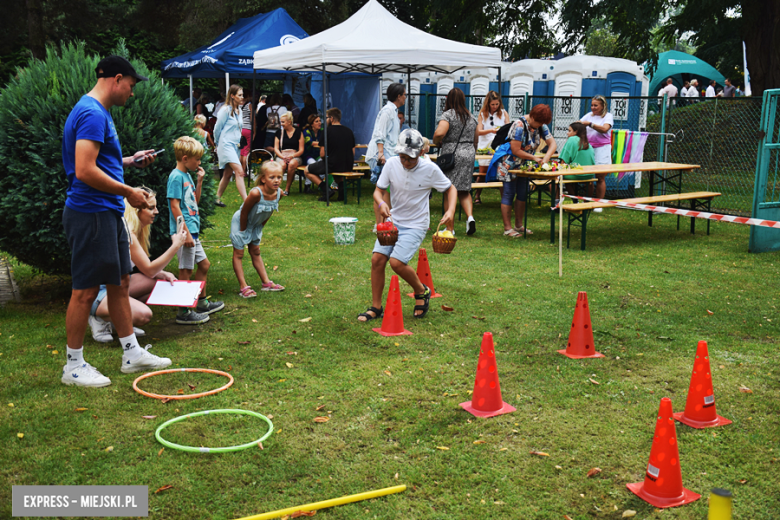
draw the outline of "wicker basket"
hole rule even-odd
[[[391,246],[395,245],[398,239],[398,229],[394,227],[392,230],[377,230],[376,236],[381,246]]]
[[[398,239],[398,230],[393,224],[393,228],[390,230],[381,230],[377,229],[376,234],[380,245],[385,246],[394,246]],[[392,223],[392,218],[389,218],[385,221]]]
[[[457,239],[453,237],[451,238],[442,237],[438,235],[440,225],[436,232],[433,236],[432,241],[433,251],[436,253],[446,254],[450,254],[456,245]]]

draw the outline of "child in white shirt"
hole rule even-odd
[[[393,270],[412,287],[416,301],[413,317],[423,318],[428,311],[431,289],[422,283],[414,270],[408,264],[420,246],[430,225],[429,200],[430,189],[434,188],[441,192],[446,192],[450,202],[448,210],[441,219],[440,225],[452,225],[457,197],[456,189],[433,161],[419,159],[423,146],[423,139],[420,133],[412,128],[400,133],[396,150],[397,155],[388,159],[377,182],[374,196],[383,222],[391,217],[391,211],[383,198],[389,188],[393,223],[398,229],[398,240],[394,246],[382,246],[377,239],[373,250],[371,274],[372,288],[372,306],[358,316],[358,320],[364,322],[379,318],[383,315],[382,299],[385,282],[385,270],[388,260]]]

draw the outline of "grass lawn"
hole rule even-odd
[[[40,276],[13,261],[23,300],[0,310],[0,517],[11,517],[11,485],[148,485],[150,519],[230,519],[405,483],[405,493],[319,511],[317,519],[443,519],[620,518],[625,509],[637,510],[636,518],[701,519],[707,515],[707,494],[715,486],[735,493],[735,519],[775,519],[780,506],[780,374],[778,350],[780,259],[776,253],[747,254],[749,227],[715,222],[709,237],[701,220],[694,237],[670,215],[659,215],[650,229],[644,213],[611,209],[589,219],[588,251],[579,251],[579,230],[564,255],[564,277],[558,278],[557,246],[549,245],[549,210],[532,205],[528,219],[535,234],[526,240],[502,237],[497,191],[486,190],[476,211],[478,233],[466,238],[465,219],[457,224],[459,242],[452,255],[435,255],[426,238],[435,287],[445,297],[432,300],[430,313],[422,320],[411,319],[413,299],[403,296],[405,325],[414,335],[384,339],[354,318],[370,304],[369,257],[374,242],[369,188],[364,185],[362,205],[335,203],[328,208],[294,189],[266,228],[261,252],[273,279],[287,290],[241,300],[231,264],[228,227],[239,200],[234,185],[203,239],[212,265],[208,292],[227,306],[202,327],[176,326],[172,309],[158,307],[143,339],[178,366],[229,370],[236,382],[228,391],[194,400],[163,403],[132,391],[134,376],[119,373],[119,347],[85,340],[85,358],[113,380],[110,388],[86,389],[63,386],[59,380],[64,359],[68,279]],[[699,431],[677,423],[683,484],[705,498],[681,508],[657,510],[627,491],[626,484],[644,479],[660,398],[671,397],[676,412],[684,408],[697,341],[708,340],[718,413],[733,421],[733,425]],[[191,411],[238,407],[271,416],[276,432],[259,448],[227,454],[195,454],[160,448],[153,431],[164,421]],[[253,417],[213,416],[192,419],[167,428],[165,438],[181,444],[216,447],[245,443],[264,435],[266,424]],[[471,397],[482,333],[493,332],[503,398],[518,411],[490,419],[477,419],[457,406]],[[571,360],[556,353],[566,343],[578,291],[587,291],[599,360]],[[203,374],[179,374],[148,379],[140,386],[156,393],[198,392],[224,385],[224,378]],[[354,216],[360,219],[355,245],[335,246],[329,217]],[[260,281],[245,258],[249,283],[259,289]],[[585,476],[594,466],[603,471],[592,479]],[[438,216],[439,194],[431,205]]]

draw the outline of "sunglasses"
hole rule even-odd
[[[494,117],[492,114],[489,118],[489,121],[492,126],[494,121]]]

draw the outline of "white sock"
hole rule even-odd
[[[467,220],[467,222],[474,221],[475,221],[474,217],[473,216],[469,216]]]
[[[78,349],[73,349],[66,346],[67,356],[67,362],[66,366],[70,369],[80,366],[84,363],[83,354],[83,346]]]
[[[123,348],[124,354],[131,362],[141,357],[142,353],[142,349],[139,344],[136,337],[135,332],[129,336],[120,338],[119,337],[120,344]]]

